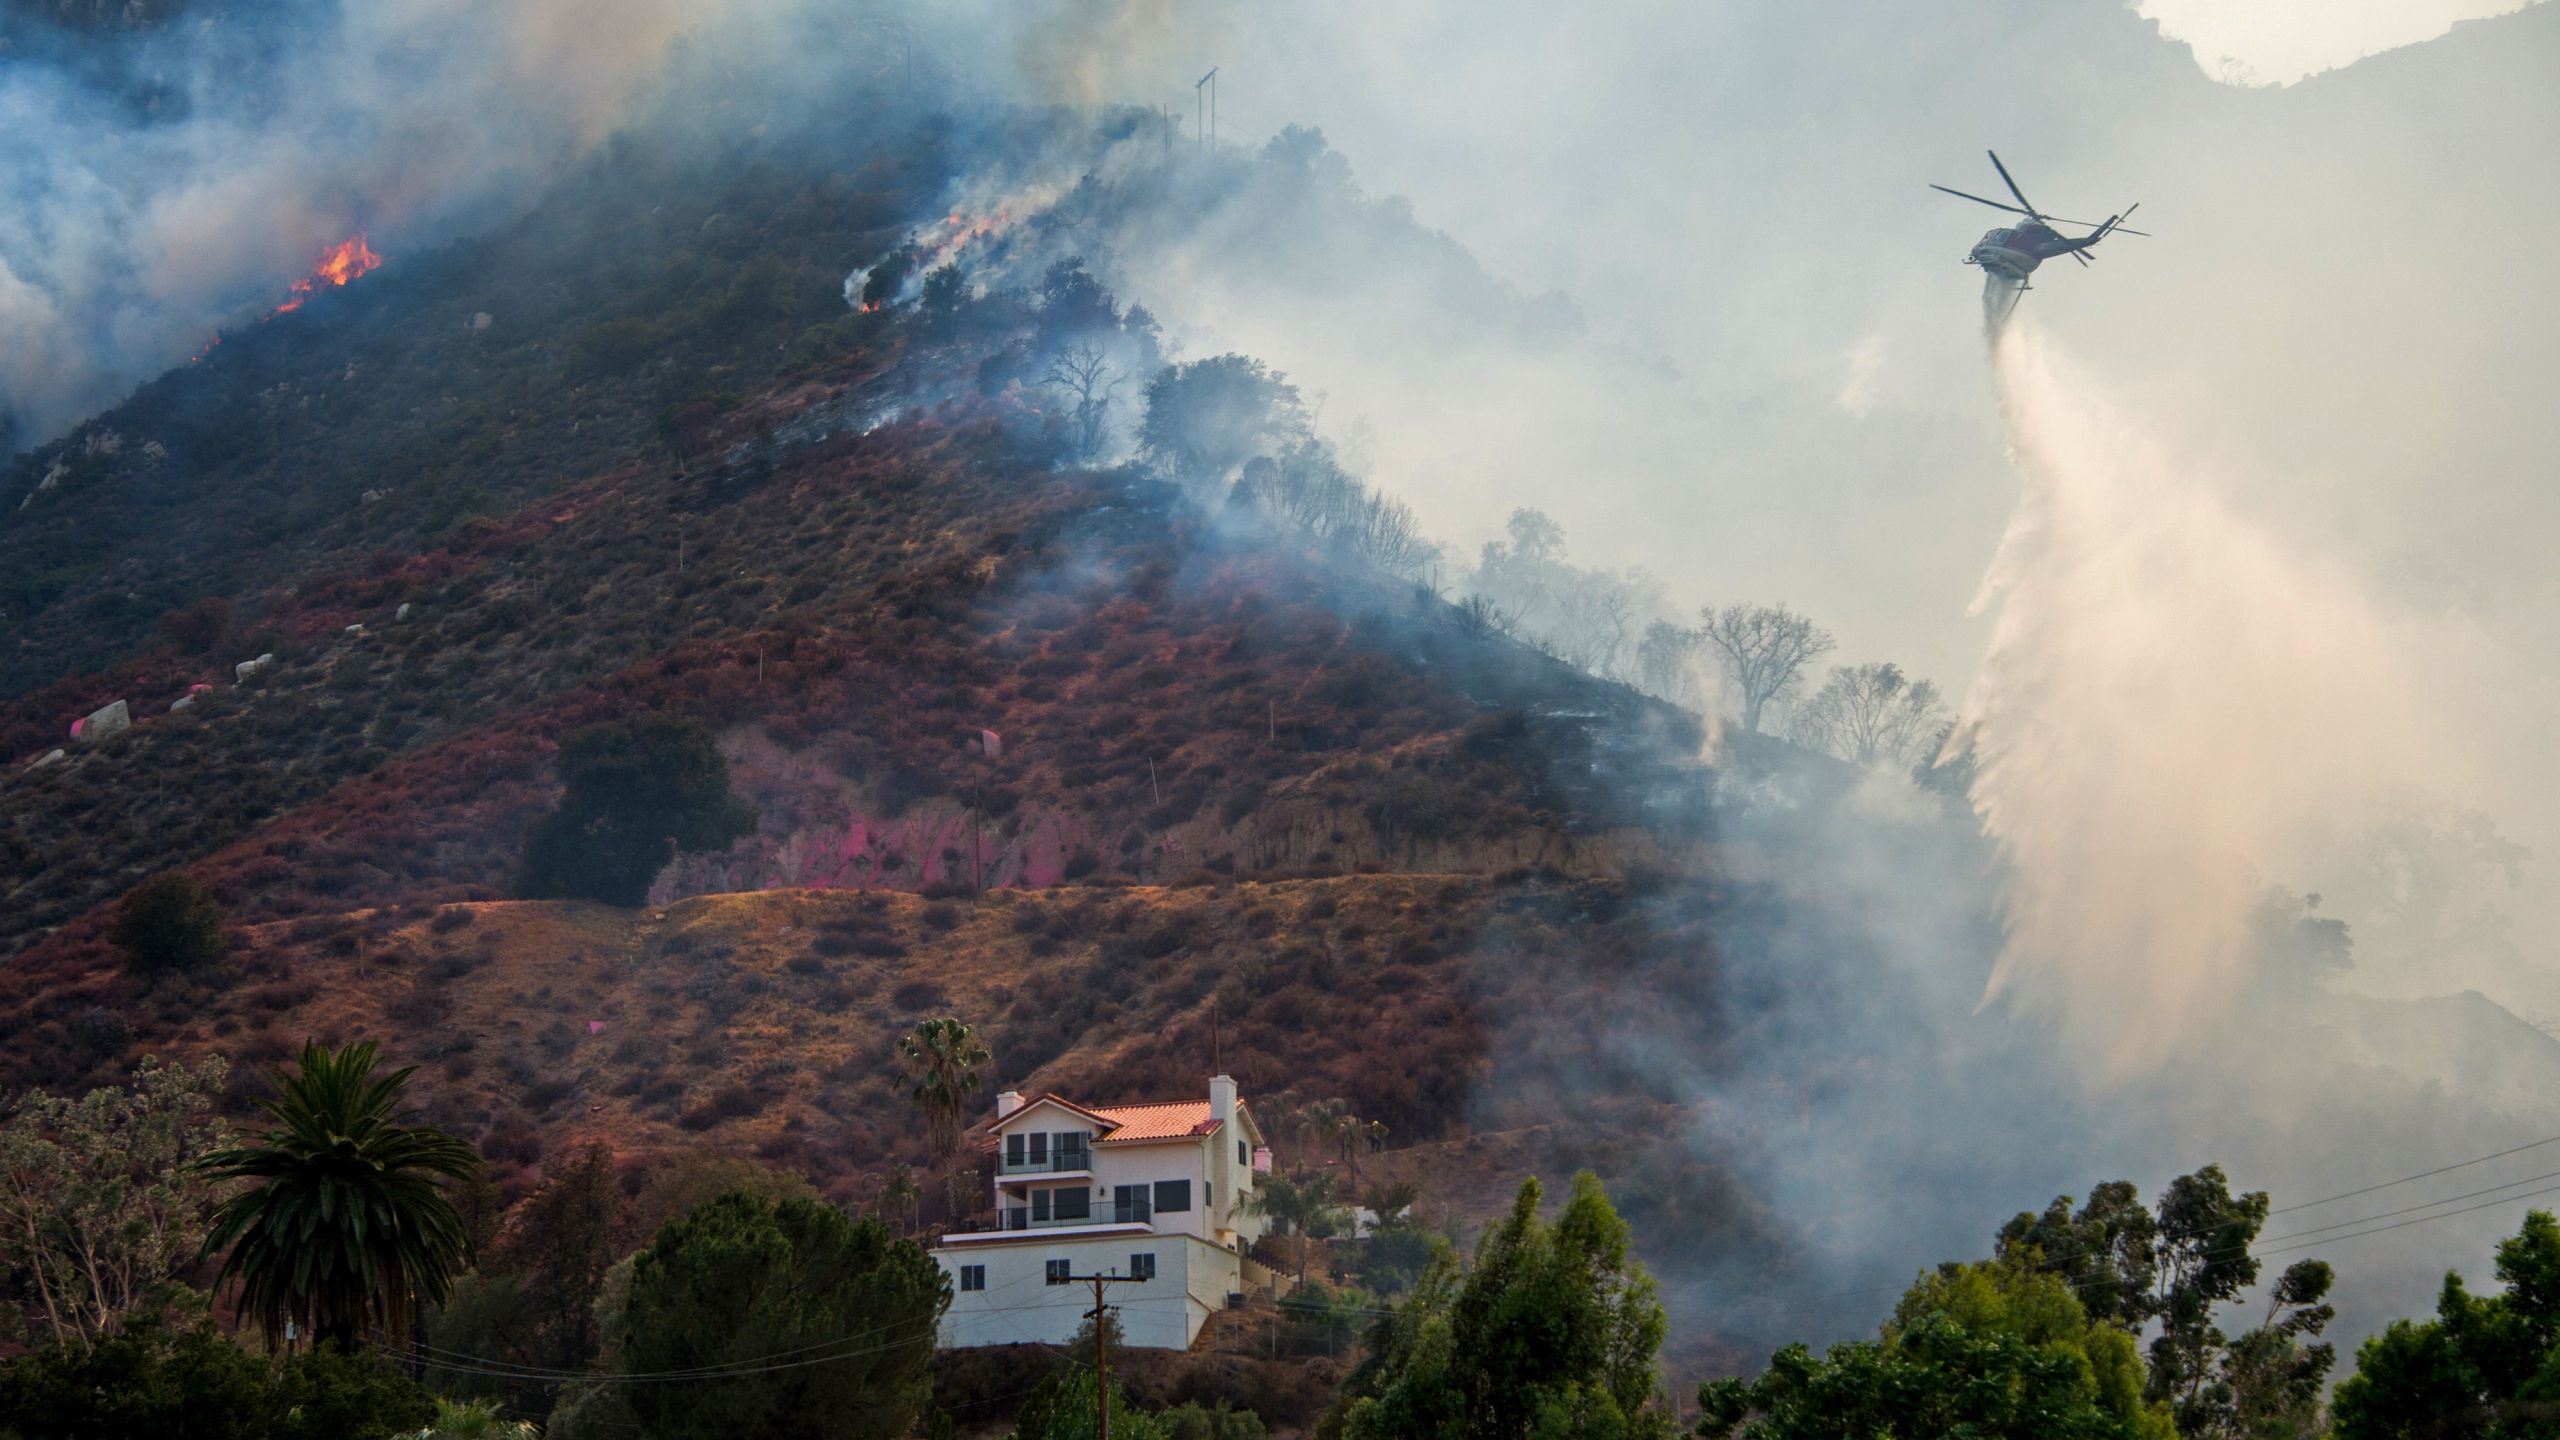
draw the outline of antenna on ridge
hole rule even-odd
[[[1211,153],[1215,144],[1215,105],[1216,87],[1214,83],[1219,68],[1214,65],[1195,85],[1195,133],[1199,138],[1202,154]],[[1203,102],[1203,86],[1206,98]]]

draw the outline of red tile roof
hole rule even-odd
[[[1026,1098],[1019,1108],[996,1121],[999,1126],[1037,1105],[1044,1102],[1051,1103],[1100,1122],[1111,1123],[1108,1113],[1078,1104],[1054,1092],[1043,1092]]]
[[[1219,1126],[1207,1100],[1113,1107],[1098,1107],[1091,1112],[1115,1126],[1099,1143],[1106,1144],[1191,1137],[1213,1134]]]

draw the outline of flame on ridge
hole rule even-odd
[[[359,230],[353,237],[323,251],[311,274],[293,284],[287,299],[270,314],[289,313],[300,308],[322,283],[335,287],[341,287],[378,268],[383,258],[369,247],[365,231]]]

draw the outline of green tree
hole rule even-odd
[[[595,1306],[607,1272],[627,1252],[633,1207],[617,1182],[609,1150],[593,1143],[549,1172],[541,1185],[519,1205],[478,1268],[457,1281],[447,1301],[427,1317],[427,1341],[440,1350],[520,1369],[582,1371],[596,1358],[600,1342]],[[502,1396],[518,1409],[546,1408],[555,1386],[547,1381],[488,1375],[489,1364],[440,1367],[430,1363],[428,1381],[440,1391],[468,1396]]]
[[[642,904],[655,877],[678,853],[720,850],[753,830],[753,817],[731,791],[727,763],[709,729],[697,719],[653,716],[589,726],[570,735],[561,746],[556,763],[565,791],[558,808],[537,821],[530,832],[520,890],[528,898],[581,897],[627,907]]]
[[[1148,382],[1139,439],[1146,452],[1177,479],[1199,481],[1220,480],[1246,460],[1301,434],[1307,425],[1296,388],[1257,360],[1229,354],[1164,368]]]
[[[519,1205],[489,1259],[494,1272],[521,1277],[526,1289],[539,1297],[537,1330],[531,1349],[533,1366],[579,1370],[594,1358],[599,1343],[594,1307],[608,1269],[628,1251],[632,1206],[615,1177],[610,1151],[596,1142],[547,1175],[542,1185]]]
[[[221,906],[201,883],[183,872],[168,872],[148,879],[125,896],[116,908],[111,937],[135,969],[149,974],[195,970],[223,958],[230,945],[224,929],[227,918]]]
[[[1101,1414],[1096,1373],[1091,1366],[1075,1362],[1043,1379],[1018,1412],[1010,1440],[1098,1440]],[[1132,1409],[1117,1383],[1110,1385],[1107,1400],[1111,1434],[1117,1440],[1170,1440],[1164,1423],[1155,1415]]]
[[[1947,1267],[1913,1285],[1878,1340],[1843,1342],[1817,1358],[1804,1344],[1785,1346],[1757,1379],[1714,1381],[1701,1386],[1699,1435],[1709,1440],[1931,1440],[1950,1435],[1992,1440],[2177,1440],[2166,1408],[2143,1401],[2144,1368],[2132,1337],[2121,1329],[2092,1321],[2064,1280],[2009,1261]]]
[[[137,1315],[113,1334],[94,1341],[62,1341],[0,1365],[0,1431],[40,1440],[327,1440],[384,1440],[425,1423],[434,1411],[423,1391],[375,1354],[344,1355],[331,1345],[294,1354],[277,1367],[245,1351],[219,1332],[200,1312],[178,1325],[155,1314]]]
[[[0,1292],[39,1315],[54,1340],[97,1339],[168,1286],[199,1253],[217,1196],[194,1162],[228,1142],[228,1131],[210,1109],[228,1074],[228,1062],[214,1056],[194,1065],[169,1066],[147,1057],[135,1072],[131,1088],[101,1087],[75,1101],[34,1091],[0,1106]]]
[[[256,1182],[221,1204],[203,1251],[226,1254],[216,1284],[237,1279],[239,1308],[274,1336],[288,1319],[347,1350],[368,1333],[404,1333],[415,1302],[441,1303],[460,1264],[465,1240],[463,1223],[438,1181],[471,1176],[481,1163],[468,1145],[434,1126],[405,1124],[399,1107],[411,1067],[377,1076],[378,1046],[366,1041],[336,1049],[306,1043],[296,1074],[270,1071],[271,1094],[259,1106],[277,1125],[255,1143],[210,1153],[198,1164],[211,1177]]]
[[[1537,1217],[1541,1186],[1534,1178],[1524,1183],[1507,1220],[1486,1235],[1463,1273],[1453,1258],[1434,1265],[1410,1298],[1375,1329],[1371,1355],[1354,1373],[1321,1433],[1344,1440],[1637,1440],[1670,1435],[1673,1421],[1651,1401],[1658,1380],[1656,1357],[1667,1326],[1653,1281],[1629,1258],[1630,1234],[1591,1173],[1577,1174],[1571,1198],[1552,1224]]]
[[[2302,1366],[2317,1367],[2310,1386],[2315,1393],[2333,1357],[2330,1346],[2312,1342],[2332,1313],[2322,1302],[2331,1279],[2327,1265],[2314,1261],[2297,1265],[2280,1279],[2267,1322],[2235,1342],[2218,1326],[2219,1313],[2259,1280],[2260,1264],[2251,1251],[2270,1204],[2264,1191],[2234,1195],[2221,1168],[2209,1165],[2169,1183],[2152,1211],[2144,1209],[2135,1186],[2121,1180],[2097,1186],[2076,1212],[2067,1196],[2057,1198],[2041,1215],[2019,1214],[1998,1233],[1997,1255],[2062,1279],[2074,1287],[2091,1317],[2135,1334],[2154,1323],[2146,1397],[2171,1404],[2181,1431],[2192,1437],[2242,1432],[2243,1412],[2267,1414],[2276,1394],[2299,1391]]]
[[[2466,1440],[2542,1440],[2560,1417],[2560,1225],[2548,1211],[2530,1211],[2516,1235],[2498,1245],[2494,1272],[2507,1289],[2497,1296],[2474,1296],[2457,1272],[2446,1275],[2433,1321],[2400,1320],[2359,1348],[2355,1372],[2338,1385],[2331,1406],[2335,1440],[2409,1440],[2424,1435]]]
[[[1339,1225],[1339,1208],[1332,1200],[1335,1177],[1328,1172],[1301,1172],[1294,1176],[1263,1175],[1240,1207],[1244,1213],[1269,1219],[1297,1238],[1296,1278],[1305,1280],[1309,1237],[1320,1231],[1328,1234]]]
[[[948,1164],[957,1151],[965,1115],[981,1084],[981,1071],[993,1058],[972,1027],[950,1016],[923,1020],[899,1041],[898,1054],[912,1101],[927,1117],[931,1144],[938,1163]]]
[[[660,1440],[880,1440],[906,1434],[930,1398],[929,1364],[941,1315],[951,1300],[950,1281],[924,1250],[870,1219],[857,1222],[824,1203],[732,1192],[669,1224],[633,1262],[628,1297],[609,1335],[608,1354],[620,1374],[731,1367],[740,1372],[683,1384],[630,1384],[623,1398],[647,1432]]]
[[[2334,1360],[2334,1346],[2314,1339],[2335,1313],[2324,1301],[2334,1275],[2327,1263],[2308,1259],[2287,1268],[2271,1291],[2265,1320],[2229,1343],[2210,1411],[2197,1414],[2195,1427],[2185,1430],[2192,1440],[2294,1440],[2321,1435],[2320,1397]]]

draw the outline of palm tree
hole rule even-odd
[[[1313,1154],[1337,1140],[1343,1125],[1351,1116],[1346,1102],[1336,1097],[1312,1101],[1299,1112],[1300,1142],[1303,1149]]]
[[[1383,1181],[1370,1187],[1363,1199],[1365,1206],[1375,1215],[1377,1224],[1382,1226],[1397,1223],[1420,1199],[1420,1189],[1413,1181]]]
[[[427,1428],[400,1436],[395,1440],[534,1440],[538,1432],[530,1421],[503,1419],[494,1400],[459,1402],[443,1397],[437,1397],[435,1418]]]
[[[881,1189],[880,1206],[882,1215],[904,1217],[903,1233],[911,1234],[919,1228],[918,1217],[922,1191],[909,1168],[902,1164],[889,1174]]]
[[[1303,1284],[1307,1263],[1307,1243],[1311,1229],[1324,1228],[1326,1222],[1333,1219],[1336,1207],[1331,1204],[1335,1177],[1327,1171],[1301,1172],[1294,1176],[1267,1175],[1259,1180],[1254,1191],[1240,1207],[1245,1213],[1265,1217],[1279,1224],[1284,1232],[1297,1235],[1297,1280]]]
[[[402,1124],[398,1108],[411,1067],[375,1076],[379,1047],[367,1041],[337,1050],[307,1042],[294,1075],[271,1069],[272,1096],[259,1105],[277,1125],[255,1143],[210,1153],[199,1163],[213,1178],[256,1180],[217,1208],[202,1254],[228,1252],[214,1283],[238,1279],[241,1313],[255,1315],[271,1340],[288,1320],[347,1349],[369,1329],[403,1333],[416,1302],[442,1302],[466,1250],[466,1227],[437,1181],[470,1179],[481,1170],[480,1158],[466,1143],[433,1126]]]
[[[927,1116],[933,1150],[938,1160],[947,1164],[957,1149],[964,1114],[980,1085],[979,1067],[990,1063],[992,1056],[971,1027],[954,1018],[944,1017],[920,1021],[911,1033],[900,1040],[899,1053],[910,1084],[910,1098]]]

